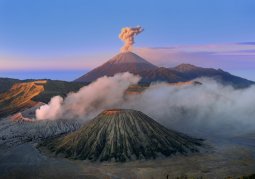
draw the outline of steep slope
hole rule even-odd
[[[253,81],[250,81],[240,77],[235,76],[231,74],[220,69],[206,68],[199,67],[189,64],[182,64],[170,69],[180,73],[181,75],[186,81],[196,79],[194,78],[203,77],[209,77],[213,78],[222,83],[225,84],[231,85],[236,88],[241,88],[248,87],[253,84],[255,84]]]
[[[156,69],[157,67],[139,56],[131,52],[124,52],[117,55],[102,65],[96,68],[79,78],[74,81],[79,82],[91,82],[103,76],[112,76],[117,73],[126,72],[130,72],[135,74],[139,74],[139,72],[143,71]]]
[[[79,83],[69,82],[54,80],[38,80],[34,81],[30,80],[24,80],[24,81],[16,83],[7,91],[4,93],[0,94],[0,118],[20,111],[24,109],[32,107],[38,103],[39,102],[48,103],[53,96],[55,96],[59,95],[63,97],[66,96],[69,92],[73,92],[77,91],[82,87],[86,85],[86,83]]]
[[[35,82],[18,83],[14,84],[9,91],[8,91],[4,93],[0,94],[0,117],[1,117],[15,113],[25,108],[33,107],[33,106],[37,104],[37,102],[32,101],[32,98],[44,91],[44,88],[42,84],[46,83],[46,81],[33,81]]]
[[[112,109],[104,111],[79,130],[66,136],[51,140],[44,143],[51,151],[64,154],[65,157],[76,159],[87,160],[85,159],[96,161],[98,160],[103,161],[125,161],[139,159],[149,159],[161,156],[170,156],[178,153],[183,154],[191,152],[198,152],[198,146],[201,146],[201,140],[195,139],[180,133],[168,129],[158,123],[146,115],[141,112],[129,109]]]

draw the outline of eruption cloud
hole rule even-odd
[[[140,78],[129,73],[118,74],[112,77],[103,77],[91,84],[82,88],[76,93],[71,93],[64,99],[60,97],[53,97],[49,103],[36,111],[36,116],[38,120],[49,119],[59,119],[63,118],[72,119],[82,119],[86,121],[94,117],[103,110],[111,108],[126,108],[139,110],[150,116],[157,121],[167,127],[173,129],[189,134],[197,136],[203,136],[218,135],[231,137],[253,132],[255,131],[255,122],[254,118],[255,114],[254,105],[255,107],[255,86],[243,89],[235,89],[230,86],[223,85],[214,80],[206,78],[195,79],[203,84],[201,85],[193,85],[191,84],[179,86],[170,85],[166,83],[159,83],[153,84],[143,92],[141,94],[127,95],[126,90],[129,85],[136,84]]]
[[[121,52],[126,52],[131,50],[133,44],[135,43],[134,38],[137,35],[144,31],[144,29],[142,27],[138,26],[136,27],[128,27],[122,28],[120,35],[119,33],[119,38],[124,42],[124,46],[121,48]]]

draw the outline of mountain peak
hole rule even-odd
[[[141,63],[150,64],[150,63],[141,57],[136,54],[132,52],[123,52],[121,53],[120,53],[115,56],[107,62],[106,63],[114,64],[129,63]]]
[[[74,81],[79,82],[91,82],[103,76],[112,76],[117,73],[128,72],[136,74],[139,74],[139,72],[144,71],[157,69],[157,66],[154,65],[150,63],[141,57],[131,52],[123,52],[118,54],[112,58],[102,65],[96,68],[79,78]]]
[[[175,67],[174,68],[174,69],[180,72],[182,72],[194,70],[199,68],[201,68],[191,64],[183,64],[185,63],[179,65]]]

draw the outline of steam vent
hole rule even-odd
[[[87,124],[77,131],[68,135],[46,142],[45,144],[49,150],[58,154],[64,154],[65,157],[74,159],[98,161],[110,161],[123,162],[132,160],[149,159],[153,159],[161,156],[170,156],[178,153],[181,154],[186,154],[192,152],[199,152],[198,147],[202,145],[202,141],[168,129],[158,123],[146,115],[139,111],[128,109],[112,109],[110,110],[105,110]]]

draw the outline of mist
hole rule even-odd
[[[91,119],[103,110],[111,108],[128,108],[142,111],[166,127],[186,133],[198,136],[210,135],[237,136],[255,132],[255,119],[254,121],[255,112],[254,108],[255,104],[255,86],[244,89],[234,89],[233,87],[223,85],[214,80],[206,78],[195,79],[203,84],[201,85],[195,85],[191,84],[183,85],[170,85],[166,83],[154,83],[141,94],[127,95],[126,90],[130,85],[139,83],[140,77],[127,73],[122,74],[118,74],[112,77],[103,77],[91,84],[82,88],[76,93],[71,93],[64,99],[61,97],[53,97],[49,103],[36,111],[36,118],[39,120],[55,120],[64,118],[71,119],[80,119],[85,122]]]
[[[182,132],[194,135],[212,135],[237,136],[255,132],[255,112],[254,108],[255,104],[255,86],[244,89],[235,89],[231,86],[225,86],[211,79],[205,78],[195,79],[203,84],[201,85],[170,86],[164,83],[154,84],[143,93],[134,97],[131,96],[128,102],[124,103],[122,107],[129,108],[133,108],[144,112],[160,123],[169,128],[181,131]]]
[[[125,91],[129,86],[133,84],[137,84],[141,77],[126,72],[126,73],[117,74],[112,77],[107,77],[105,76],[99,79],[87,86],[81,88],[78,92],[74,93],[69,93],[65,99],[59,96],[53,97],[49,103],[40,107],[40,108],[36,110],[36,118],[39,120],[47,120],[66,119],[81,119],[85,120],[89,119],[105,109],[115,107],[124,102],[124,95]]]

